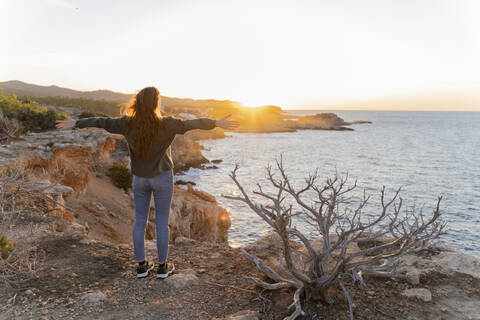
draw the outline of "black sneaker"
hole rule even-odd
[[[157,278],[165,279],[166,278],[171,274],[174,272],[175,268],[174,264],[169,262],[166,263],[158,266],[157,271]]]
[[[137,278],[142,278],[147,276],[149,272],[150,271],[154,268],[154,264],[152,262],[148,261],[147,261],[142,265],[138,265],[137,268]]]

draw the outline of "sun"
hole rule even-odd
[[[273,97],[260,97],[256,96],[258,97],[246,97],[238,100],[242,103],[242,105],[245,107],[249,108],[253,108],[272,104]]]

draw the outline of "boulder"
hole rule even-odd
[[[199,280],[194,271],[190,269],[186,269],[188,270],[184,270],[180,273],[171,275],[166,279],[162,282],[164,283],[168,286],[175,289],[182,289],[198,283],[200,281]]]
[[[83,299],[85,303],[92,304],[98,304],[103,303],[106,299],[106,294],[100,291],[98,291],[96,292],[88,293],[82,296],[82,301]]]
[[[175,187],[171,208],[169,222],[171,239],[175,239],[178,237],[185,237],[199,241],[218,242],[226,242],[228,238],[227,230],[232,225],[227,211],[216,203],[206,199],[205,194],[214,199],[212,196],[202,192],[202,196],[198,191],[186,190],[179,187]]]

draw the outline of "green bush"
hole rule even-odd
[[[2,236],[0,239],[0,254],[2,259],[5,260],[9,257],[10,253],[14,250],[15,246],[15,242],[12,242],[8,240],[7,236],[3,235]]]
[[[37,132],[55,129],[56,120],[62,120],[66,119],[65,115],[56,113],[43,107],[38,106],[35,101],[27,100],[23,101],[14,95],[0,95],[0,109],[5,117],[9,119],[14,119],[18,121],[22,128],[22,133],[28,132],[30,131]]]
[[[21,98],[27,100],[34,100],[41,104],[65,107],[76,107],[82,109],[91,113],[95,116],[100,115],[106,115],[111,117],[115,117],[120,115],[121,108],[121,104],[127,102],[121,101],[114,101],[100,100],[81,98],[73,98],[61,96],[33,97],[26,96]]]
[[[125,190],[126,192],[131,187],[133,179],[133,176],[129,169],[123,164],[119,163],[114,163],[110,169],[109,167],[109,176],[112,178],[114,185]]]

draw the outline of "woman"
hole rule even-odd
[[[233,129],[238,126],[238,122],[227,119],[230,115],[218,120],[203,118],[192,120],[183,120],[171,117],[162,117],[159,104],[160,96],[159,91],[154,87],[146,87],[136,95],[131,105],[126,109],[125,116],[118,118],[91,118],[76,120],[57,121],[57,129],[64,129],[93,127],[102,128],[111,133],[124,135],[129,147],[131,162],[131,169],[133,176],[133,188],[135,211],[135,221],[133,229],[133,240],[135,257],[138,263],[137,272],[137,278],[146,277],[154,267],[153,263],[145,260],[144,237],[150,205],[151,194],[153,193],[155,205],[158,260],[157,278],[165,278],[173,272],[175,268],[173,263],[167,261],[169,234],[168,221],[173,190],[173,165],[170,146],[176,134],[183,134],[189,130],[196,129],[210,130],[217,126],[226,129]]]

